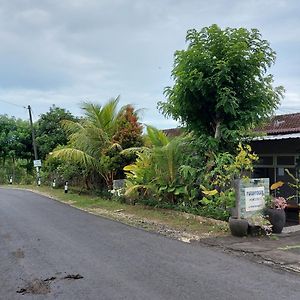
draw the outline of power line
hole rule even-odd
[[[27,109],[27,107],[13,103],[2,99],[0,99],[0,103],[1,102],[12,105],[18,107],[24,108]]]

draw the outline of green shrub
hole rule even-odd
[[[1,168],[0,171],[0,184],[7,184],[9,182],[9,178],[5,168]]]
[[[28,185],[35,184],[36,181],[36,177],[32,175],[28,174],[27,175],[21,178],[20,183],[21,184]]]

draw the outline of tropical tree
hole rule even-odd
[[[143,127],[138,121],[138,113],[132,105],[126,105],[124,108],[117,121],[117,126],[118,128],[116,133],[113,138],[123,149],[134,147],[139,147],[143,145],[143,140],[142,135]]]
[[[39,157],[44,160],[48,154],[55,148],[59,145],[66,145],[68,141],[68,137],[61,124],[61,121],[64,120],[78,121],[78,119],[73,116],[70,112],[62,108],[56,107],[54,104],[47,113],[42,114],[38,120],[35,125],[36,127],[36,138],[37,146],[39,153]]]
[[[66,131],[69,137],[69,141],[68,145],[54,151],[51,156],[68,160],[79,164],[87,170],[85,174],[90,174],[94,172],[100,174],[105,181],[107,186],[110,187],[119,167],[118,163],[119,159],[118,155],[122,149],[116,137],[122,128],[119,122],[126,111],[126,107],[116,110],[119,102],[119,96],[115,99],[112,99],[102,106],[97,104],[89,103],[83,103],[82,107],[84,114],[84,118],[76,122],[68,120],[62,122],[62,126]]]
[[[20,159],[26,159],[28,160],[32,158],[32,146],[31,133],[29,123],[23,120],[12,117],[8,117],[7,115],[0,115],[0,158],[2,161],[3,166],[8,158],[13,160]]]
[[[176,51],[172,76],[175,82],[173,87],[166,87],[165,92],[168,101],[159,103],[159,107],[166,116],[170,116],[179,121],[189,129],[193,130],[198,136],[204,135],[204,143],[210,142],[224,150],[235,149],[239,139],[250,128],[269,117],[277,107],[283,94],[284,89],[280,87],[273,87],[273,76],[267,71],[275,62],[276,54],[271,48],[269,42],[264,40],[257,29],[248,30],[244,28],[227,28],[223,30],[215,24],[198,31],[194,29],[188,31],[186,38],[188,45],[186,50]]]
[[[5,115],[0,115],[0,153],[1,173],[0,171],[1,182],[6,182],[11,175],[15,183],[16,178],[19,183],[26,176],[30,177],[29,172],[30,174],[33,168],[32,159],[33,159],[32,146],[31,132],[29,122],[19,119]]]

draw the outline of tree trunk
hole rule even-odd
[[[87,190],[90,190],[89,180],[88,176],[85,176],[85,183]]]
[[[220,127],[221,125],[221,121],[217,121],[216,123],[215,132],[215,136],[213,136],[217,139],[220,139],[221,135]]]

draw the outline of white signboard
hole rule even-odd
[[[34,167],[41,167],[41,160],[34,160]]]
[[[264,197],[265,195],[264,188],[263,186],[257,187],[249,187],[245,188],[245,206],[246,212],[249,211],[253,211],[262,210],[265,206],[265,202]]]

